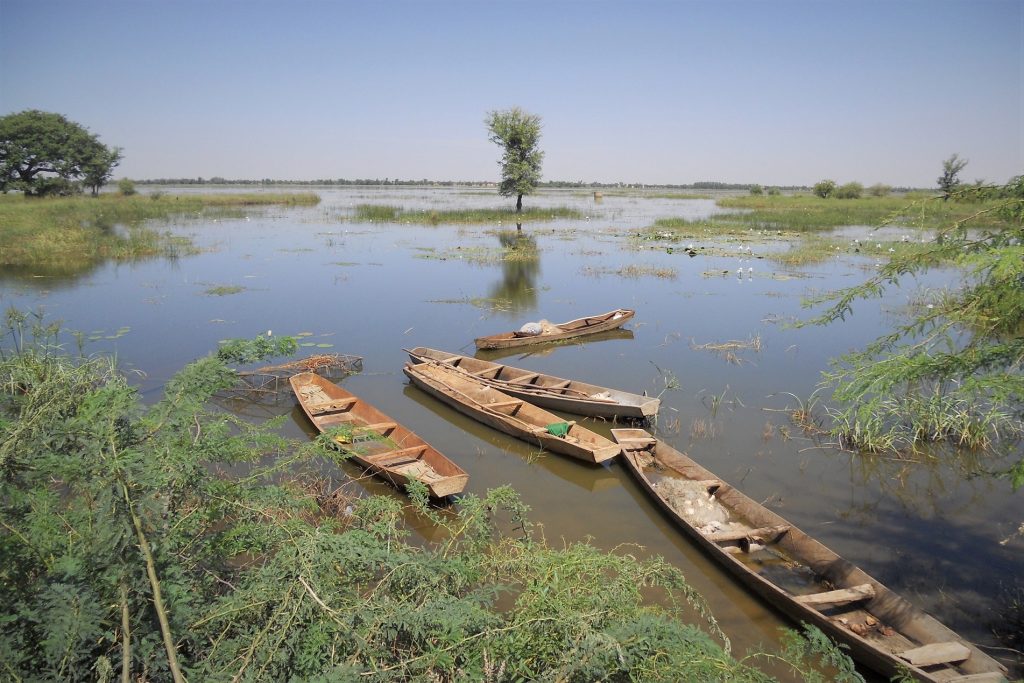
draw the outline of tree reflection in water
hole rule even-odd
[[[518,311],[533,308],[537,304],[536,279],[540,272],[540,254],[535,237],[521,232],[521,227],[517,226],[517,231],[508,230],[498,232],[497,236],[502,248],[502,278],[491,290],[491,298],[506,301],[511,311]]]

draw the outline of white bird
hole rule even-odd
[[[737,275],[740,276],[742,275],[744,269],[741,267],[737,269]]]
[[[753,273],[754,270],[753,267],[748,267],[747,270],[748,273]]]

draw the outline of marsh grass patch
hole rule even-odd
[[[512,209],[407,209],[391,205],[360,204],[355,207],[351,220],[359,222],[400,223],[429,225],[452,224],[509,224],[567,219],[584,219],[585,217],[579,210],[569,207],[530,208],[517,213]]]
[[[639,264],[631,264],[617,268],[607,267],[585,267],[580,271],[583,275],[591,277],[599,277],[611,275],[625,278],[634,279],[652,277],[662,279],[674,280],[679,276],[676,268]]]
[[[247,288],[243,286],[233,285],[216,285],[207,288],[203,293],[210,296],[227,296],[240,293],[247,290]]]

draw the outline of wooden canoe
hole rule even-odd
[[[304,411],[319,432],[323,432],[331,428],[341,428],[343,433],[335,439],[351,458],[376,475],[402,489],[410,480],[418,480],[426,486],[432,497],[439,499],[462,492],[468,481],[468,474],[461,468],[414,433],[396,422],[373,406],[333,383],[310,371],[290,377],[291,386]]]
[[[560,340],[587,335],[618,328],[634,316],[635,311],[628,309],[616,309],[607,313],[581,318],[552,326],[550,332],[534,335],[524,335],[518,332],[508,332],[475,339],[477,349],[500,349]]]
[[[677,450],[640,429],[612,429],[613,437],[622,446],[625,463],[649,495],[704,551],[734,574],[740,581],[797,622],[812,623],[837,642],[848,645],[852,659],[890,678],[905,670],[921,681],[1005,681],[1005,667],[926,613],[773,512],[744,495]]]
[[[406,363],[404,372],[416,386],[466,415],[494,428],[550,451],[593,463],[603,462],[618,455],[621,448],[608,439],[521,399],[512,397],[471,378],[464,373],[440,364],[420,364]],[[560,431],[559,427],[568,431],[564,436],[558,436],[551,431]]]
[[[609,418],[618,417],[645,419],[656,415],[660,405],[660,399],[635,394],[513,367],[499,363],[446,352],[425,347],[417,347],[406,351],[413,363],[440,363],[465,373],[509,395],[526,400],[540,407],[582,415]]]

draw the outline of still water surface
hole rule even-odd
[[[237,218],[204,219],[171,226],[205,248],[198,256],[100,267],[62,280],[1,273],[0,305],[39,310],[92,338],[87,350],[115,352],[123,368],[141,371],[137,381],[146,400],[156,400],[171,374],[228,338],[307,333],[302,351],[348,353],[363,356],[363,372],[343,380],[344,385],[421,435],[469,472],[471,493],[509,483],[518,490],[552,544],[588,539],[602,548],[666,557],[709,602],[738,654],[753,646],[776,643],[782,619],[739,587],[672,528],[619,465],[590,467],[555,455],[540,455],[525,444],[475,423],[410,386],[401,371],[405,348],[421,345],[472,355],[473,339],[545,318],[555,323],[624,306],[638,311],[626,330],[597,340],[505,355],[511,365],[662,397],[658,434],[755,499],[763,502],[974,642],[998,646],[991,632],[1010,591],[1024,576],[1024,542],[1013,533],[1024,519],[1024,500],[1003,481],[963,477],[956,467],[865,460],[812,441],[788,421],[786,411],[813,392],[830,358],[865,344],[890,327],[919,288],[946,285],[955,273],[937,273],[857,309],[851,320],[823,328],[793,329],[784,323],[810,314],[800,306],[803,296],[860,282],[877,259],[845,249],[853,231],[837,234],[838,258],[805,268],[784,268],[760,256],[789,247],[785,241],[752,242],[749,256],[730,238],[695,245],[726,247],[729,256],[689,258],[676,246],[629,239],[661,216],[700,218],[718,210],[713,201],[607,195],[599,204],[587,193],[547,192],[526,199],[533,206],[575,206],[586,218],[523,225],[532,257],[511,262],[498,259],[502,245],[515,242],[515,225],[463,227],[360,223],[349,219],[356,203],[379,203],[411,208],[491,208],[503,204],[491,190],[318,188],[323,201],[318,207],[254,209]],[[252,416],[291,415],[285,432],[300,439],[312,431],[289,394],[276,403],[246,410]],[[739,349],[732,360],[699,345],[758,338],[761,349]],[[207,292],[217,286],[243,287],[236,295],[216,296]],[[366,489],[398,496],[379,483],[363,482]],[[630,265],[642,273],[631,278],[617,273]],[[609,423],[587,425],[608,435]]]

